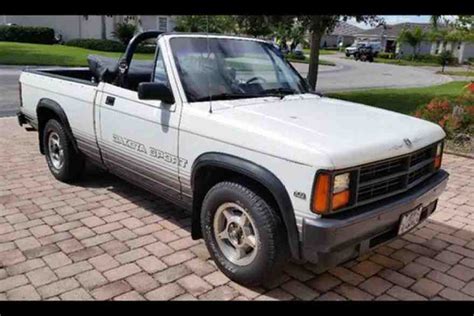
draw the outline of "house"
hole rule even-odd
[[[375,28],[365,30],[356,34],[356,41],[361,42],[365,41],[372,42],[381,42],[382,52],[394,53],[398,53],[405,56],[412,55],[414,52],[412,47],[405,43],[397,43],[398,38],[403,29],[413,29],[417,27],[421,28],[424,32],[428,32],[432,31],[432,25],[429,23],[398,23],[400,24],[386,25],[381,25]],[[417,54],[424,55],[436,55],[445,50],[451,51],[454,57],[457,58],[459,63],[462,63],[466,61],[470,58],[474,58],[474,42],[445,42],[425,40],[420,43],[417,48]]]
[[[323,36],[321,42],[321,48],[334,48],[338,47],[339,43],[342,41],[344,47],[349,46],[355,41],[355,35],[364,30],[341,20],[336,26],[332,32]]]
[[[108,15],[104,16],[96,15],[4,15],[0,17],[0,24],[13,24],[27,26],[41,26],[53,28],[57,36],[61,37],[65,41],[78,38],[103,38],[103,34],[108,39],[112,39],[114,30],[118,22],[131,21],[131,23],[138,23],[138,27],[140,31],[152,30],[171,31],[175,28],[175,20],[174,16],[160,15],[137,15],[133,16],[115,15]]]

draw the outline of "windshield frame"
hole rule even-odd
[[[173,49],[171,43],[173,39],[180,38],[187,38],[216,39],[248,41],[257,42],[264,45],[264,49],[272,51],[277,56],[281,58],[281,62],[292,72],[298,80],[301,86],[303,91],[295,93],[295,95],[299,95],[313,92],[312,91],[307,82],[289,61],[285,58],[283,54],[269,42],[264,40],[228,35],[214,34],[210,35],[201,33],[194,33],[184,34],[177,33],[173,34],[167,34],[166,45],[169,52],[169,58],[173,65],[173,70],[175,79],[178,83],[181,96],[184,103],[199,103],[211,101],[195,100],[189,100],[178,67],[178,63],[176,53]],[[263,98],[274,97],[274,95],[266,95],[245,97],[243,93],[243,97],[237,99],[244,99],[246,100],[256,98]],[[214,101],[220,101],[219,99]]]

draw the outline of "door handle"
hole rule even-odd
[[[115,98],[111,96],[107,96],[105,102],[105,104],[112,106],[114,105],[115,99]]]

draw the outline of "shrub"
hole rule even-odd
[[[299,60],[304,60],[307,58],[303,55],[305,54],[298,54],[292,53],[288,53],[286,56],[286,58],[290,59]]]
[[[55,43],[55,33],[52,28],[42,27],[16,26],[10,26],[2,25],[0,28],[0,41],[20,42],[31,43],[47,44],[51,44]]]
[[[466,92],[453,101],[435,98],[428,104],[420,108],[415,112],[415,116],[438,124],[443,128],[446,133],[448,138],[454,138],[458,135],[463,134],[472,135],[474,128],[474,93],[466,89]]]
[[[125,52],[125,46],[120,42],[113,40],[91,39],[74,39],[65,43],[65,45],[70,46],[79,47],[87,49],[102,51],[113,52]]]
[[[91,39],[74,39],[65,43],[65,45],[70,46],[100,51],[113,52],[125,52],[126,46],[122,43],[118,41],[113,40]],[[147,44],[147,45],[142,44],[137,47],[135,52],[139,53],[152,54],[156,51],[156,45],[151,45]]]
[[[135,33],[137,30],[137,26],[133,24],[125,23],[117,23],[115,31],[111,34],[116,38],[125,45],[127,45],[133,37]]]

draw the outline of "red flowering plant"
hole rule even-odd
[[[418,109],[414,114],[417,117],[439,124],[445,131],[448,138],[453,138],[460,134],[472,135],[474,131],[474,84],[472,83],[467,85],[464,93],[456,99],[452,101],[445,98],[436,98],[432,100],[426,105]]]

